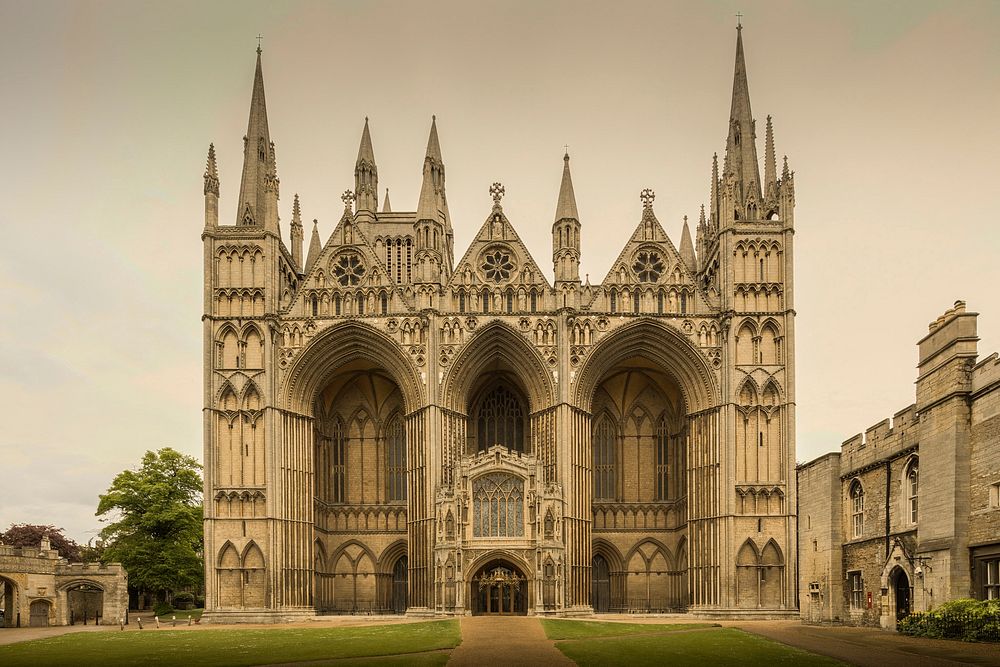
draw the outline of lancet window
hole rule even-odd
[[[606,415],[601,415],[594,426],[593,446],[594,468],[594,500],[616,500],[617,463],[617,435],[615,425],[611,418]]]
[[[655,438],[655,474],[656,500],[666,500],[670,498],[669,477],[669,435],[667,422],[665,416],[660,418],[657,424]]]
[[[330,502],[339,503],[344,502],[345,494],[345,453],[345,427],[339,418],[334,421],[330,430],[329,442],[330,472]]]
[[[406,447],[405,432],[401,419],[397,414],[388,424],[386,428],[386,459],[387,501],[405,501],[407,497],[406,480]]]
[[[520,537],[524,535],[523,505],[523,480],[513,475],[504,473],[490,473],[473,481],[473,537]]]

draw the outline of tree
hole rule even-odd
[[[146,451],[139,469],[123,471],[116,476],[106,494],[102,494],[96,514],[111,522],[100,532],[105,544],[104,557],[108,560],[121,562],[128,573],[130,586],[139,591],[153,592],[162,600],[169,600],[173,592],[182,588],[201,587],[204,578],[203,557],[203,525],[201,465],[194,459],[167,447],[156,452]]]
[[[57,550],[61,556],[71,561],[79,561],[81,557],[81,547],[73,540],[65,536],[62,528],[58,528],[52,525],[12,524],[7,531],[0,533],[0,543],[12,546],[39,548],[42,537],[48,535],[51,547]]]

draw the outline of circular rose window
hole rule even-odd
[[[359,284],[365,273],[365,268],[358,256],[353,254],[347,254],[338,258],[334,265],[333,270],[338,282],[343,286],[354,286]]]
[[[641,282],[654,282],[658,280],[664,269],[664,264],[658,252],[645,250],[638,253],[632,268]]]
[[[488,280],[495,282],[500,282],[508,280],[514,268],[514,264],[511,259],[509,253],[499,249],[488,251],[484,256],[482,262],[482,268]]]

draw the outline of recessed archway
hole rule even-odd
[[[510,559],[498,556],[484,560],[474,571],[470,584],[470,605],[473,615],[526,615],[530,602],[530,593],[529,580],[522,568]]]

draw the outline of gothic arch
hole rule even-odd
[[[516,568],[529,582],[533,580],[533,571],[528,562],[516,551],[507,551],[498,549],[494,549],[478,557],[467,567],[465,575],[468,583],[475,577],[481,569],[492,560],[500,560],[505,561]]]
[[[627,565],[638,551],[647,562],[647,566],[649,562],[651,562],[657,553],[661,554],[666,562],[668,567],[672,568],[674,564],[674,560],[673,555],[667,546],[662,542],[655,538],[647,536],[636,544],[627,552],[623,562]],[[645,553],[640,550],[646,544],[652,545],[655,549],[653,556],[647,559]]]
[[[618,365],[634,357],[643,357],[656,364],[658,370],[671,376],[679,386],[689,413],[698,412],[718,404],[718,390],[715,377],[706,360],[692,345],[681,332],[669,325],[648,318],[640,318],[621,327],[604,337],[596,344],[579,372],[574,399],[576,405],[589,412],[592,408],[595,392],[606,375]]]
[[[302,351],[290,367],[279,395],[281,405],[302,414],[312,414],[314,399],[330,378],[336,375],[344,365],[356,361],[365,361],[385,371],[399,388],[407,415],[416,410],[423,402],[423,385],[414,366],[395,341],[387,335],[371,326],[357,321],[347,321],[328,328],[316,335]]]
[[[472,395],[481,383],[482,377],[498,370],[508,371],[517,379],[528,400],[528,413],[534,413],[550,405],[555,394],[551,376],[538,352],[515,330],[509,325],[500,321],[492,321],[476,332],[455,358],[442,383],[442,394],[452,410],[465,414]]]
[[[355,539],[351,539],[343,543],[333,552],[328,561],[329,566],[335,566],[340,560],[348,549],[353,546],[358,547],[370,560],[373,566],[379,561],[369,546],[360,541]]]
[[[401,539],[394,542],[385,548],[376,562],[376,571],[381,574],[392,575],[395,564],[400,558],[408,555],[407,544],[405,540]]]
[[[600,555],[605,558],[609,566],[610,572],[619,572],[623,570],[625,560],[623,558],[620,552],[614,544],[602,538],[594,538],[592,545],[592,552],[593,556]]]

